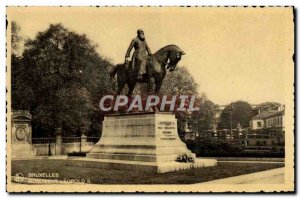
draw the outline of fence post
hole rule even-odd
[[[55,150],[58,152],[54,152],[58,155],[61,155],[62,153],[62,147],[61,149],[62,145],[62,128],[55,128],[56,139],[56,143]]]
[[[53,155],[51,153],[51,136],[49,131],[48,138],[48,156],[49,156]]]
[[[81,127],[81,129],[79,130],[81,130],[80,145],[80,152],[82,152],[82,146],[83,148],[86,144],[87,140],[86,131],[87,131],[86,127]]]

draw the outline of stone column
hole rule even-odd
[[[87,127],[80,127],[81,136],[80,143],[80,152],[84,152],[85,151],[85,147],[87,142],[87,135],[86,137],[87,131]]]
[[[34,155],[34,147],[32,144],[32,134],[31,121],[32,117],[29,111],[25,110],[18,110],[16,111],[12,111],[12,117],[11,123],[12,121],[11,129],[12,137],[11,141],[12,157],[21,157],[30,156]]]
[[[62,128],[55,128],[56,140],[56,145],[55,152],[56,150],[55,154],[58,155],[62,155],[62,143],[63,145],[62,138]]]
[[[238,134],[239,137],[243,135],[242,133],[242,129],[240,124],[237,124],[237,128]]]
[[[87,141],[87,136],[84,134],[82,134],[81,137],[81,142],[83,146]]]
[[[213,134],[212,135],[214,139],[218,139],[218,135],[216,127],[217,126],[213,126],[212,131]]]

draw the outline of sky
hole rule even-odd
[[[112,7],[99,8],[93,7],[73,7],[69,8],[51,7],[46,8],[36,7],[12,7],[7,9],[8,19],[16,21],[21,28],[21,37],[34,39],[37,32],[46,30],[51,23],[61,23],[67,28],[82,34],[86,34],[89,39],[98,44],[97,50],[101,56],[108,58],[114,63],[120,63],[124,61],[125,54],[130,42],[136,35],[136,30],[140,28],[144,30],[147,42],[153,53],[169,44],[176,44],[186,53],[178,65],[187,68],[199,86],[199,93],[205,93],[210,100],[219,105],[225,105],[238,100],[243,100],[253,104],[257,104],[268,101],[286,103],[285,95],[286,91],[286,78],[294,78],[286,71],[293,71],[292,55],[294,50],[293,45],[293,17],[291,8],[196,8],[177,8],[173,7],[165,8],[158,7],[154,8]]]

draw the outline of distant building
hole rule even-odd
[[[278,132],[277,135],[284,135],[284,133],[281,133],[285,131],[284,122],[285,115],[285,111],[284,110],[273,114],[266,118],[266,128],[270,130],[272,131],[270,132]]]
[[[251,119],[249,128],[242,128],[240,124],[233,126],[232,130],[228,129],[216,129],[220,121],[221,112],[223,111],[226,106],[219,106],[214,112],[214,119],[212,124],[211,129],[205,130],[198,134],[189,133],[185,133],[185,139],[193,139],[198,136],[203,139],[228,142],[236,144],[242,144],[246,146],[254,146],[255,148],[263,146],[267,146],[271,147],[276,146],[280,146],[284,145],[284,136],[285,132],[284,123],[284,114],[285,116],[284,105],[280,105],[270,108],[266,108],[263,110],[259,110],[259,105],[251,105],[254,110],[255,108],[257,114]]]
[[[284,124],[285,110],[281,110],[283,111],[273,112],[264,112],[257,115],[252,118],[250,122],[250,129],[253,130],[260,130],[265,129],[268,131],[275,131],[280,132],[284,131]]]
[[[253,130],[263,129],[266,128],[266,120],[268,117],[273,115],[275,113],[273,112],[264,112],[262,113],[261,113],[253,117],[250,122],[250,129]]]
[[[267,146],[276,145],[280,145],[284,144],[285,126],[284,127],[285,110],[279,107],[277,111],[268,112],[264,111],[265,112],[259,112],[259,114],[253,117],[250,122],[250,134],[247,135],[247,141],[248,145],[269,145]]]

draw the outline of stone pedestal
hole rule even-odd
[[[11,145],[12,153],[12,157],[25,157],[32,156],[33,154],[31,140],[32,137],[31,120],[32,117],[29,111],[24,110],[20,110],[18,111],[12,111],[12,138]]]
[[[61,155],[62,153],[62,142],[63,144],[62,140],[63,142],[62,137],[62,128],[55,128],[56,140],[56,142],[55,146],[56,146],[55,150],[56,148],[55,152],[57,155]]]
[[[216,165],[216,160],[200,160],[196,159],[194,163],[186,163],[176,162],[176,158],[181,154],[187,154],[196,157],[179,138],[177,130],[177,121],[174,114],[166,113],[160,113],[148,112],[150,113],[145,113],[118,115],[110,115],[105,117],[103,124],[102,136],[99,141],[87,155],[87,159],[83,162],[82,159],[77,159],[69,160],[68,163],[72,165],[97,168],[138,171],[145,172],[167,172],[185,169],[196,168],[206,166],[211,166]]]

